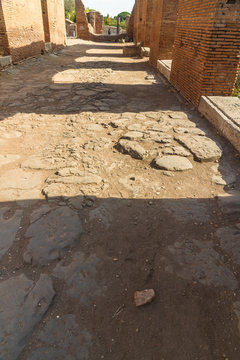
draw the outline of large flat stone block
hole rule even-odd
[[[210,97],[202,96],[200,102],[199,107],[199,111],[218,129],[225,138],[229,140],[232,145],[240,152],[240,99],[236,97],[232,97],[212,96]]]

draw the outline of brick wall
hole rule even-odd
[[[45,41],[52,43],[53,48],[58,46],[65,45],[65,37],[66,29],[65,25],[64,4],[64,0],[41,0],[42,4],[43,21],[45,34]]]
[[[151,43],[151,35],[152,27],[153,9],[153,0],[148,0],[147,3],[146,15],[146,19],[144,43],[145,46],[149,47]]]
[[[178,10],[178,6],[179,0],[153,0],[153,10],[152,23],[151,34],[150,49],[151,47],[150,56],[150,62],[153,66],[157,67],[157,60],[168,60],[172,59],[173,46],[174,42],[177,22]]]
[[[189,100],[195,105],[198,106],[201,95],[212,96],[216,95],[230,96],[232,92],[236,78],[239,64],[240,46],[240,0],[180,0],[178,20],[174,47],[172,68],[170,80],[175,87]]]
[[[0,56],[4,56],[9,54],[9,48],[8,41],[7,37],[6,30],[5,22],[3,14],[2,4],[0,2]]]
[[[5,28],[4,40],[1,42],[6,44],[6,36],[8,41],[8,49],[7,51],[12,57],[13,62],[16,62],[24,58],[38,54],[44,51],[44,34],[42,16],[41,2],[38,0],[1,0],[0,4],[2,13],[0,16],[4,18],[5,25],[3,28],[3,20],[1,20],[1,32]]]

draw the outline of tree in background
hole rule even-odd
[[[126,17],[130,15],[132,15],[128,12],[121,12],[118,16],[110,17],[108,13],[106,17],[104,17],[104,24],[107,26],[112,26],[117,27],[117,20],[119,16],[120,18],[120,26],[122,29],[126,29]]]
[[[76,22],[76,17],[75,4],[75,0],[64,0],[65,10],[65,18],[66,18],[72,21]]]
[[[120,20],[121,22],[126,21],[126,17],[132,15],[128,12],[122,12],[118,14],[118,17],[120,17]]]

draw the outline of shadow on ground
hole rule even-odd
[[[1,312],[0,349],[3,359],[69,359],[102,359],[163,359],[171,360],[204,359],[220,359],[223,353],[234,360],[239,358],[240,342],[238,327],[240,320],[239,269],[240,260],[236,253],[240,252],[239,235],[240,208],[237,194],[227,198],[211,199],[120,199],[114,198],[102,199],[91,196],[63,197],[58,199],[19,201],[15,203],[1,203],[1,227],[2,231],[1,262],[0,304]],[[133,301],[134,291],[153,287],[157,295],[153,303],[141,308],[136,308]]]

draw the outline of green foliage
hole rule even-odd
[[[120,17],[120,21],[122,22],[127,19],[126,18],[126,17],[132,15],[128,12],[122,12],[118,14],[118,17]]]
[[[64,0],[65,10],[65,18],[72,20],[70,21],[76,22],[76,18],[75,5],[75,1],[73,0]]]
[[[119,14],[118,15],[118,16],[110,17],[108,13],[106,17],[104,17],[104,24],[108,26],[112,26],[117,27],[117,21],[118,17],[120,17],[120,26],[122,29],[126,29],[126,17],[131,14],[128,12],[123,12]]]

